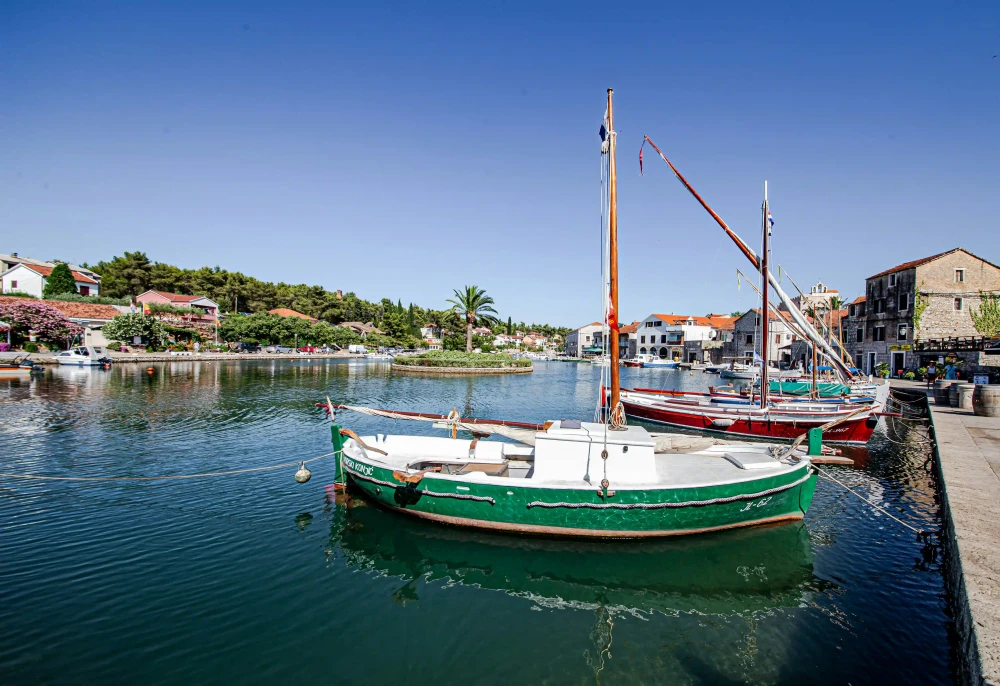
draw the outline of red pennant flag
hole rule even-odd
[[[608,310],[608,314],[607,323],[610,329],[616,332],[620,331],[619,330],[619,324],[614,308],[609,296]]]
[[[643,175],[643,162],[642,153],[643,151],[641,146],[640,148],[639,155],[640,175]]]

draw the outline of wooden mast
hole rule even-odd
[[[768,374],[769,319],[770,313],[768,305],[769,291],[768,269],[769,265],[769,239],[767,185],[765,180],[765,196],[762,208],[762,218],[763,240],[762,254],[760,262],[760,269],[762,277],[762,284],[761,331],[762,335],[761,354],[762,359],[761,368],[761,409],[766,409],[769,389]]]
[[[609,88],[607,92],[607,104],[609,152],[609,285],[610,307],[614,314],[613,322],[618,320],[618,249],[617,226],[617,191],[616,168],[616,142],[612,106],[613,89]],[[619,338],[618,331],[609,328],[611,341],[610,352],[611,393],[609,409],[613,413],[620,403]]]

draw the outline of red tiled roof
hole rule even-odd
[[[726,324],[736,321],[735,319],[724,315],[711,315],[707,317],[684,315],[662,314],[651,315],[663,321],[669,325],[677,325],[686,324],[690,319],[694,325],[703,326],[709,326],[717,328],[724,328]]]
[[[148,291],[154,293],[155,293],[173,302],[177,302],[188,303],[206,296],[189,295],[185,295],[165,292],[154,290]]]
[[[898,265],[891,269],[880,272],[867,278],[870,279],[881,277],[895,272],[917,267],[942,257],[956,252],[961,251],[994,267],[1000,269],[998,266],[984,259],[979,257],[960,247],[927,257]]]
[[[51,274],[53,267],[42,266],[32,264],[20,263],[26,268],[37,273],[43,277],[47,277]],[[97,281],[79,272],[73,271],[71,273],[75,281],[84,283],[97,284],[99,283]]]
[[[288,308],[276,308],[268,311],[268,314],[284,317],[297,317],[316,323],[318,320],[305,314],[298,312]]]
[[[20,301],[41,302],[58,310],[68,317],[72,318],[109,320],[121,313],[114,307],[110,305],[49,300],[39,300],[34,298],[0,295],[0,302]]]
[[[859,296],[849,304],[855,305],[860,304],[866,302],[866,296]]]
[[[70,318],[93,319],[110,320],[121,313],[114,307],[110,305],[73,302],[49,301],[44,301]]]
[[[619,333],[624,333],[628,334],[637,332],[638,328],[643,323],[640,321],[636,321],[631,324],[625,325],[620,327]]]

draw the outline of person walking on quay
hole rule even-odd
[[[945,380],[953,380],[957,379],[957,372],[958,370],[957,363],[953,361],[949,361],[945,368]]]
[[[937,375],[936,363],[932,361],[927,365],[926,378],[928,390],[936,379]]]

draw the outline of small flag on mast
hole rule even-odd
[[[774,224],[774,220],[768,208],[767,215],[768,227],[773,229]]]
[[[607,323],[610,329],[616,332],[620,330],[619,322],[618,322],[614,307],[609,294],[608,309]]]
[[[602,153],[608,151],[609,147],[610,121],[609,120],[607,107],[599,130],[599,135],[602,141]]]

